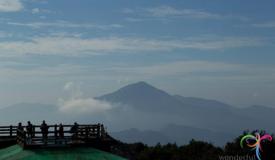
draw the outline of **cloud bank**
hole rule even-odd
[[[16,12],[20,11],[24,8],[23,5],[20,0],[0,0],[0,12]]]
[[[61,28],[78,28],[93,29],[97,29],[106,30],[110,29],[123,28],[123,26],[119,24],[100,25],[99,24],[87,23],[75,23],[66,21],[58,20],[60,21],[48,22],[23,22],[7,22],[8,25],[14,26],[25,27],[29,27],[32,29],[46,28],[50,27]],[[41,12],[41,10],[37,8],[36,8],[32,10],[32,13],[35,14]],[[45,12],[44,9],[43,11]],[[48,12],[50,12],[49,10]]]
[[[80,97],[84,94],[80,91],[79,86],[80,85],[78,85],[73,82],[69,82],[65,84],[64,89],[64,90],[69,91],[71,91],[71,98],[67,99],[59,98],[58,101],[59,110],[64,113],[73,114],[95,114],[102,113],[113,108],[113,106],[109,103],[103,101],[97,100],[93,98],[84,98]]]
[[[111,104],[91,98],[85,98],[87,99],[81,98],[77,98],[75,99],[68,99],[70,100],[59,99],[60,112],[61,111],[67,113],[74,113],[78,114],[91,113],[95,113],[93,114],[105,112],[107,110],[113,109],[112,108]]]
[[[181,17],[198,18],[203,18],[201,19],[210,18],[219,18],[222,16],[215,14],[203,11],[191,9],[177,9],[170,6],[158,6],[160,7],[150,8],[145,10],[151,15],[157,17]]]
[[[269,22],[261,23],[253,24],[252,26],[260,28],[275,28],[275,21],[271,21]]]
[[[144,52],[151,53],[164,52],[168,52],[178,50],[190,49],[201,50],[220,50],[236,48],[251,47],[267,45],[260,39],[256,38],[240,37],[229,37],[211,38],[207,39],[203,38],[185,39],[152,39],[144,38],[122,37],[87,38],[76,37],[62,36],[48,36],[46,37],[35,37],[27,41],[6,41],[0,42],[0,56],[21,56],[30,54],[41,55],[54,55],[71,56],[90,55],[94,55],[114,53],[137,53]]]

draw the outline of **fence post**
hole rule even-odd
[[[35,137],[35,126],[33,126],[32,131],[32,137]]]
[[[97,127],[97,138],[100,138],[100,124],[98,122]]]
[[[27,138],[26,131],[23,131],[23,137],[22,135],[23,139],[23,148],[25,148],[27,143]]]
[[[58,134],[57,125],[56,123],[54,126],[54,135],[56,139],[58,135],[56,134]]]
[[[88,126],[85,126],[85,138],[88,138],[89,130]]]
[[[54,127],[54,139],[55,145],[57,142],[58,132],[57,128],[57,124],[55,124]],[[60,135],[59,134],[59,136],[60,136]]]
[[[13,127],[14,126],[10,125],[10,136],[12,136],[12,133],[13,129],[12,131]]]

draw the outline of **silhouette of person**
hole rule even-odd
[[[79,126],[77,123],[78,122],[75,122],[70,131],[71,131],[73,139],[74,138],[78,137],[77,136],[77,134]]]
[[[46,145],[47,142],[47,138],[49,126],[46,124],[45,120],[43,120],[43,121],[40,128],[42,133],[43,140]]]
[[[64,128],[62,124],[63,123],[60,123],[59,128],[59,138],[64,138]]]
[[[54,133],[56,139],[58,135],[57,125],[56,123],[54,126]]]
[[[23,139],[25,138],[24,135],[25,137],[24,132],[24,127],[23,127],[21,122],[19,122],[17,128],[17,142],[20,142],[21,144],[22,140]]]
[[[100,125],[101,137],[105,137],[106,135],[105,129],[103,124]]]
[[[26,129],[27,133],[27,135],[30,139],[33,135],[33,126],[29,120],[27,123]]]
[[[24,127],[23,127],[21,122],[18,123],[17,132],[17,136],[19,132],[23,133],[24,129]]]

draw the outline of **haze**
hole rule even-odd
[[[275,2],[271,0],[262,1],[250,0],[181,0],[165,0],[155,1],[141,0],[135,1],[117,0],[113,1],[105,0],[0,0],[0,104],[1,108],[22,102],[52,104],[58,105],[62,99],[71,99],[73,91],[64,89],[66,85],[72,83],[76,85],[76,94],[83,99],[87,99],[98,96],[114,91],[128,84],[140,81],[145,81],[172,94],[214,99],[239,107],[245,107],[257,104],[275,107],[275,64],[274,43],[275,29],[274,8]]]

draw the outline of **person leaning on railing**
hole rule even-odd
[[[30,138],[32,138],[33,134],[33,126],[29,120],[27,123],[26,129],[27,133],[27,136]]]
[[[17,131],[17,135],[21,134],[18,132],[23,132],[24,131],[24,127],[23,127],[21,122],[19,123],[18,124]]]
[[[25,142],[25,137],[26,139],[25,135],[24,126],[23,128],[21,121],[19,124],[18,122],[17,131],[17,138],[16,139],[19,144],[24,144]]]
[[[46,124],[45,120],[43,120],[43,121],[40,128],[41,130],[44,143],[47,144],[47,139],[49,126]]]
[[[59,138],[64,138],[64,128],[62,123],[60,123],[59,126]]]
[[[72,127],[71,127],[70,131],[72,134],[72,138],[75,138],[73,139],[77,138],[78,134],[78,132],[79,126],[77,122],[76,121]]]

